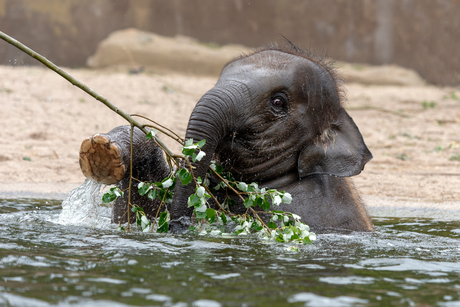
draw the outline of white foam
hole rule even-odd
[[[62,203],[62,211],[59,216],[57,223],[65,225],[83,226],[90,227],[100,227],[105,224],[110,223],[111,220],[107,221],[108,217],[103,214],[105,208],[101,206],[102,200],[102,190],[104,189],[103,184],[97,182],[91,179],[87,179],[82,185],[74,189],[70,192]]]

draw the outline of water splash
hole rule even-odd
[[[110,217],[103,213],[107,211],[101,204],[102,194],[105,186],[91,179],[87,179],[82,185],[74,189],[70,192],[62,203],[62,211],[59,216],[57,223],[65,225],[70,225],[92,227],[100,227],[110,222]]]

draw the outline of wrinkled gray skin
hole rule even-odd
[[[359,131],[352,119],[342,107],[340,91],[334,71],[321,60],[290,45],[284,48],[272,47],[259,50],[250,55],[235,60],[225,66],[216,85],[200,99],[190,117],[185,139],[192,138],[196,141],[206,139],[206,144],[203,149],[207,155],[195,165],[194,174],[203,178],[212,159],[220,160],[226,171],[232,172],[236,180],[259,183],[260,187],[274,188],[292,193],[293,201],[288,205],[282,204],[278,209],[299,214],[304,222],[317,232],[344,231],[372,231],[373,227],[362,202],[348,177],[359,174],[372,156],[367,148]],[[178,179],[173,202],[169,209],[171,214],[170,229],[177,231],[186,228],[193,209],[187,207],[187,199],[195,190],[193,183],[183,187]],[[154,176],[159,182],[167,171],[163,164],[161,176]],[[161,160],[157,152],[149,157],[154,160]],[[123,160],[130,151],[123,148]],[[115,206],[114,212],[120,212],[121,201],[119,206]],[[147,206],[147,199],[139,205]],[[146,142],[142,137],[137,144]],[[241,205],[234,210],[241,211]]]

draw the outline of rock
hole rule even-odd
[[[144,66],[159,70],[174,71],[202,75],[219,75],[224,65],[241,54],[250,50],[246,47],[238,45],[232,45],[220,46],[213,44],[209,44],[201,43],[192,38],[183,36],[167,37],[148,32],[145,32],[132,28],[113,32],[105,39],[99,43],[95,54],[89,57],[86,64],[91,68],[100,68],[118,66],[143,67]]]
[[[372,65],[362,64],[337,63],[337,67],[342,78],[348,83],[357,83],[371,85],[385,85],[408,86],[422,86],[427,84],[416,71],[398,66],[394,65],[370,66]]]
[[[225,64],[243,53],[251,52],[251,49],[241,45],[229,45],[221,46],[210,43],[203,43],[193,38],[184,36],[167,37],[131,28],[113,32],[105,39],[99,43],[95,54],[88,58],[87,65],[91,68],[99,68],[123,66],[131,67],[133,72],[142,71],[146,67],[159,71],[172,71],[190,74],[218,76]],[[425,81],[413,70],[404,68],[394,65],[372,66],[367,64],[354,64],[337,62],[337,67],[341,75],[347,83],[354,83],[378,85],[416,86],[425,85]]]

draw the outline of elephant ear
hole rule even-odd
[[[326,174],[341,177],[349,177],[359,174],[363,169],[365,164],[372,159],[372,155],[365,144],[362,136],[351,117],[342,109],[339,119],[331,125],[331,127],[320,136],[317,141],[308,145],[301,151],[298,161],[298,170],[300,178],[311,175],[318,174]]]

